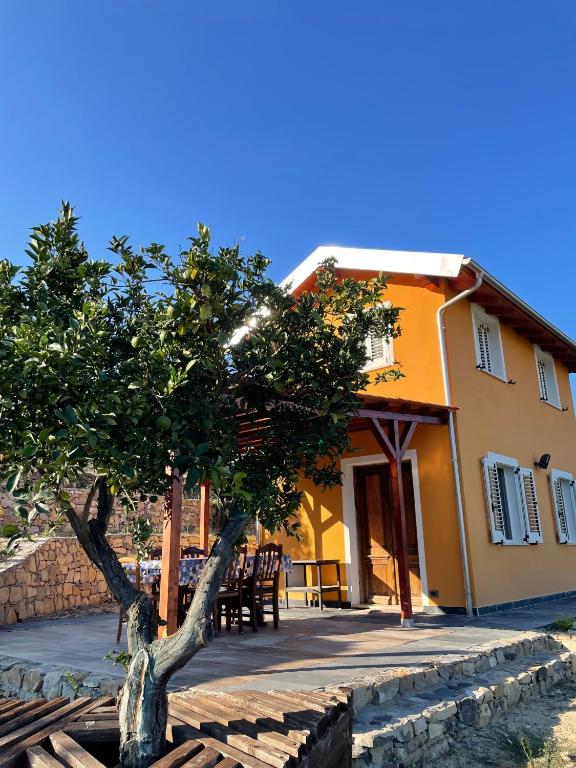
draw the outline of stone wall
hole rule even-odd
[[[199,527],[199,501],[185,498],[182,505],[182,530],[187,533],[198,531]],[[155,502],[141,502],[137,504],[139,514],[149,519],[159,534],[161,530],[164,508],[163,498]],[[13,514],[14,500],[5,490],[0,489],[0,527],[4,524],[17,521]],[[109,531],[116,533],[128,531],[128,520],[125,511],[116,503],[114,512],[110,520]],[[77,511],[82,510],[86,501],[88,489],[83,487],[68,488],[73,506]],[[50,521],[55,519],[55,514],[50,515],[39,515],[31,529],[31,533],[42,533],[48,528]],[[58,533],[64,535],[72,535],[72,530],[67,522],[58,526]],[[95,513],[96,505],[96,500],[91,507]]]
[[[439,758],[457,744],[459,736],[469,727],[485,727],[505,717],[508,710],[545,694],[560,682],[576,680],[576,653],[567,649],[557,638],[539,633],[525,633],[512,643],[481,649],[464,657],[430,664],[420,670],[400,669],[388,670],[351,686],[354,710],[352,768],[423,768]]]
[[[16,623],[33,616],[37,617],[68,609],[98,605],[112,600],[103,576],[91,563],[74,537],[53,537],[32,543],[24,542],[14,556],[0,565],[0,625]],[[131,537],[126,535],[110,535],[109,539],[118,556],[132,555]],[[192,534],[182,534],[182,546],[199,546],[199,536]],[[156,535],[151,538],[153,546],[161,546],[161,537]]]

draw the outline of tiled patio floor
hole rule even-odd
[[[224,630],[209,647],[201,651],[172,681],[179,687],[195,686],[217,690],[246,688],[255,689],[308,689],[346,683],[355,678],[369,674],[371,670],[422,664],[428,658],[463,652],[474,645],[508,640],[522,631],[541,627],[560,615],[576,616],[576,600],[572,599],[476,618],[418,615],[415,629],[400,629],[397,612],[366,610],[325,610],[294,608],[281,612],[281,626],[277,632],[270,625],[255,633],[250,630],[241,635]],[[0,654],[27,660],[104,674],[120,674],[103,656],[112,648],[126,647],[115,645],[116,614],[100,614],[73,618],[30,622],[0,628]]]

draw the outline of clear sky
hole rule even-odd
[[[246,250],[261,250],[273,260],[273,276],[280,279],[320,243],[455,252],[473,257],[566,332],[576,337],[574,298],[576,233],[576,5],[574,0],[244,0],[155,0],[1,0],[0,5],[0,256],[21,260],[28,227],[52,218],[62,197],[72,200],[83,219],[82,233],[94,256],[102,255],[111,234],[130,234],[136,244],[156,240],[176,249],[201,220],[211,225],[218,243],[241,239]]]

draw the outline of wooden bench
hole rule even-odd
[[[349,691],[338,690],[334,692],[275,691],[269,692],[244,691],[216,694],[190,692],[170,695],[167,738],[170,751],[151,768],[296,768],[349,768],[351,761],[351,709]],[[103,763],[103,753],[116,754],[120,734],[117,712],[113,698],[92,699],[85,697],[70,702],[66,699],[24,701],[0,699],[0,768],[104,768],[113,764],[108,759]]]

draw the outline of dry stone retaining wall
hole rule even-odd
[[[102,574],[91,563],[75,537],[55,537],[41,540],[32,544],[24,543],[14,556],[0,565],[0,625],[13,624],[31,617],[37,617],[68,609],[102,604],[112,599]],[[117,554],[121,556],[132,554],[131,537],[127,534],[110,536],[109,540]],[[182,546],[199,546],[199,536],[182,534]],[[159,536],[152,536],[153,546],[159,546],[161,541]]]
[[[526,633],[515,642],[494,648],[488,648],[454,660],[429,664],[428,668],[417,670],[392,670],[353,686],[353,701],[355,716],[353,726],[353,768],[422,768],[446,753],[463,730],[471,727],[486,726],[505,715],[509,708],[543,695],[562,680],[576,680],[576,653],[567,650],[557,639],[544,634]]]
[[[184,498],[182,504],[182,528],[184,532],[197,531],[199,527],[199,501]],[[160,499],[154,503],[147,501],[138,503],[138,511],[142,516],[147,517],[155,528],[160,529],[163,520],[164,506],[164,500]],[[14,503],[12,496],[0,488],[0,527],[6,523],[17,522],[17,518],[13,515]],[[110,531],[119,532],[127,529],[128,522],[124,511],[119,504],[116,504],[108,526]],[[88,488],[67,488],[70,494],[72,505],[76,511],[80,512],[83,508],[87,498]],[[55,520],[55,514],[50,515],[39,515],[30,529],[32,533],[41,533],[46,530],[51,520]],[[72,529],[66,521],[58,527],[58,533],[64,535],[72,535]],[[96,500],[93,500],[92,509],[96,510]]]

